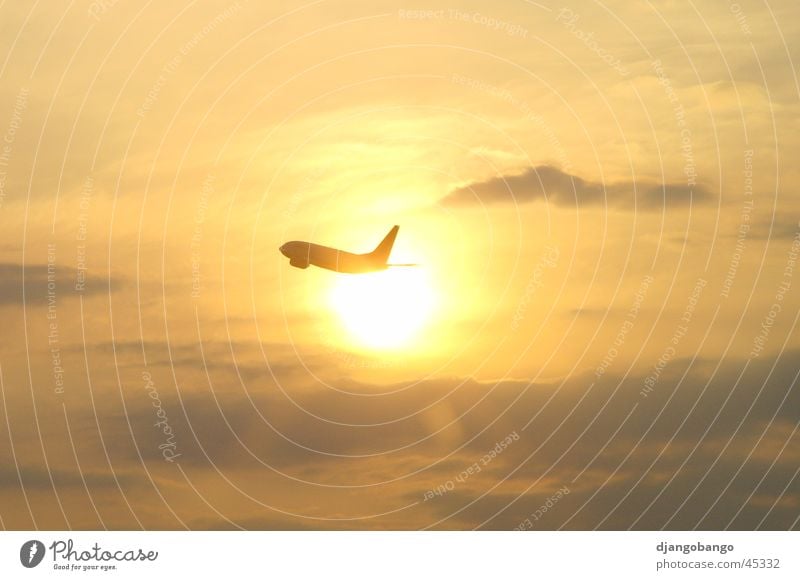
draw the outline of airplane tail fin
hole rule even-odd
[[[370,255],[375,260],[383,264],[387,263],[396,237],[400,226],[395,225]]]

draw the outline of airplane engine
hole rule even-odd
[[[306,258],[306,260],[296,258],[292,258],[291,260],[290,258],[290,264],[291,266],[299,268],[304,269],[308,268],[309,264],[309,262]]]

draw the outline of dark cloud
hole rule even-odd
[[[0,262],[0,306],[25,304],[40,305],[47,303],[49,291],[59,301],[64,298],[76,297],[78,295],[75,290],[76,270],[47,264],[22,264],[10,262]],[[86,275],[85,286],[81,293],[85,295],[96,294],[106,294],[109,290],[109,278],[90,275]],[[123,281],[113,276],[110,281],[112,291],[119,288]]]
[[[127,510],[110,471],[126,474],[119,482],[145,527],[178,527],[180,521],[206,529],[384,528],[509,529],[519,525],[564,485],[570,492],[536,522],[536,529],[723,529],[786,529],[795,526],[800,495],[797,478],[800,407],[800,389],[795,388],[797,352],[788,352],[778,359],[724,361],[676,359],[670,362],[647,397],[641,396],[647,371],[622,375],[581,374],[547,384],[515,379],[489,383],[448,377],[381,387],[340,377],[335,390],[309,376],[266,374],[240,385],[232,372],[218,374],[214,383],[175,381],[169,369],[153,369],[151,377],[180,454],[177,465],[165,461],[159,448],[165,441],[153,403],[139,373],[122,373],[123,388],[96,395],[92,405],[73,387],[74,397],[65,401],[71,434],[43,408],[39,415],[42,440],[47,442],[56,488],[62,493],[83,487],[68,441],[73,439],[87,473],[87,483],[103,518],[129,525],[132,518],[115,520],[111,510]],[[26,460],[23,476],[29,495],[52,493],[49,476],[35,460],[41,453],[28,407],[12,407],[15,452]],[[0,497],[20,487],[14,468],[0,474]],[[486,465],[482,459],[513,432],[519,437]],[[183,366],[196,366],[188,346],[175,373],[181,378]],[[459,475],[477,462],[481,470],[459,481]],[[426,491],[452,485],[445,493],[426,499]],[[203,492],[201,500],[183,479],[183,474]],[[16,527],[14,513],[3,516],[7,527]],[[13,466],[13,458],[0,451],[0,461]],[[179,520],[166,513],[166,504],[177,512]],[[134,350],[136,345],[123,343],[120,350]],[[46,526],[47,511],[36,520]],[[158,474],[151,484],[146,473]]]
[[[593,206],[607,205],[618,209],[633,210],[637,209],[650,211],[711,201],[712,197],[708,190],[700,185],[690,186],[685,183],[661,183],[644,179],[611,183],[593,182],[564,172],[554,166],[540,165],[518,174],[500,176],[454,189],[443,200],[445,204],[456,206],[502,203],[523,203],[539,200],[545,200],[558,205]]]
[[[788,215],[775,215],[773,223],[754,223],[744,237],[760,240],[790,240],[796,237],[800,231],[800,223],[794,214]],[[737,233],[731,235],[731,237],[735,237],[741,234]]]
[[[113,487],[120,483],[132,486],[143,485],[145,480],[135,473],[122,471],[115,473],[100,471],[91,467],[80,472],[74,470],[52,469],[48,472],[43,466],[20,465],[19,470],[12,464],[0,465],[0,488],[17,485],[22,481],[26,489],[31,490],[52,489],[53,482],[58,488],[83,487],[96,488]]]

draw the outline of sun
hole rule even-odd
[[[333,308],[351,337],[361,346],[373,349],[392,349],[404,347],[419,335],[431,318],[435,304],[435,294],[432,284],[423,268],[390,268],[383,271],[366,274],[339,276],[332,289],[330,297]]]

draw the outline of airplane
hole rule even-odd
[[[365,254],[356,254],[312,243],[300,241],[290,241],[282,245],[279,249],[282,254],[290,259],[290,265],[298,268],[305,269],[311,265],[341,273],[357,274],[384,270],[390,267],[399,267],[416,266],[416,264],[391,264],[387,262],[400,226],[395,225],[373,251]]]

